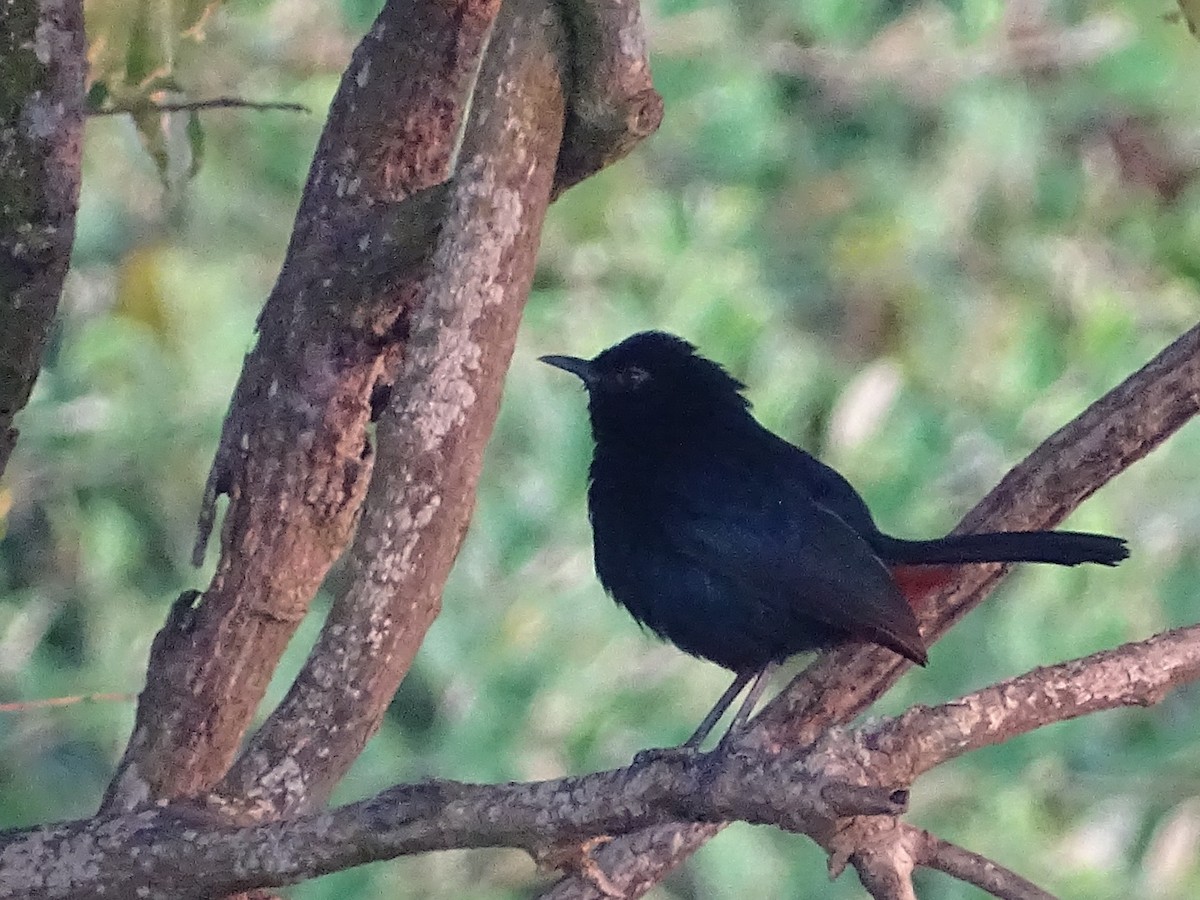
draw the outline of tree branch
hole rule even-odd
[[[1120,706],[1146,706],[1160,702],[1173,688],[1200,679],[1200,628],[1200,624],[1012,678],[937,707],[913,707],[903,714],[851,732],[860,752],[846,753],[846,732],[835,728],[812,745],[812,764],[831,777],[909,784],[921,774],[963,753],[1003,742],[1048,724]],[[915,864],[938,868],[1004,898],[1044,898],[1050,895],[998,864],[899,822],[875,817],[843,822],[823,844],[831,854],[830,871],[836,877],[848,862],[854,865],[865,887],[875,898],[911,898],[911,875]],[[845,769],[847,758],[862,770]]]
[[[561,865],[570,859],[581,874],[564,883],[605,895],[640,888],[647,876],[632,867],[610,877],[590,853],[608,835],[654,835],[654,826],[682,819],[703,826],[736,819],[806,833],[829,851],[834,877],[850,862],[874,898],[913,900],[911,875],[916,865],[938,868],[1003,897],[1038,900],[1049,896],[1007,869],[898,821],[907,805],[909,780],[951,757],[1055,721],[1113,706],[1159,702],[1172,687],[1200,677],[1200,625],[1014,678],[934,708],[914,708],[901,716],[857,729],[830,728],[816,744],[751,755],[732,747],[709,754],[650,753],[625,769],[526,784],[476,785],[442,782],[400,786],[327,815],[297,818],[277,825],[236,828],[227,824],[225,799],[212,797],[212,805],[182,803],[118,817],[105,817],[0,835],[0,897],[61,897],[87,890],[125,896],[149,885],[176,884],[181,872],[197,896],[285,884],[361,863],[432,850],[506,846],[525,849],[537,859]]]
[[[1148,706],[1160,703],[1171,690],[1200,678],[1200,625],[1193,625],[1050,667],[1040,668],[933,708],[918,706],[862,732],[863,746],[877,757],[883,776],[904,784],[946,761],[982,747],[998,744],[1043,726],[1100,711],[1125,706]]]
[[[552,854],[555,847],[590,836],[620,833],[681,816],[697,820],[734,818],[808,832],[827,832],[832,821],[848,816],[893,816],[903,811],[908,792],[832,781],[811,770],[805,753],[797,752],[767,761],[731,753],[663,756],[620,770],[525,784],[477,785],[443,782],[397,786],[370,799],[323,814],[250,827],[225,826],[208,810],[180,804],[125,815],[80,821],[0,835],[0,897],[39,900],[99,895],[133,897],[171,885],[177,896],[216,896],[266,886],[284,885],[363,863],[434,850],[517,846],[537,856]]]
[[[1003,900],[1056,900],[1053,896],[1021,876],[980,855],[937,837],[925,831],[906,826],[916,836],[916,860],[919,865],[938,870],[979,888]]]
[[[348,563],[345,584],[304,667],[286,697],[249,744],[217,791],[225,797],[250,799],[257,815],[285,816],[322,805],[378,725],[440,607],[441,592],[474,505],[474,489],[533,272],[541,225],[548,202],[565,111],[560,67],[567,47],[544,0],[516,0],[503,5],[482,71],[456,174],[447,191],[448,209],[430,273],[420,289],[422,300],[402,371],[378,427],[379,462]]]
[[[420,288],[445,209],[444,183],[456,171],[462,132],[499,0],[460,0],[452,3],[390,0],[351,58],[316,152],[282,271],[259,319],[259,342],[246,360],[223,430],[203,502],[195,559],[201,560],[219,493],[229,494],[217,571],[205,594],[182,597],[155,643],[133,734],[105,801],[105,811],[131,809],[148,799],[190,794],[208,789],[225,773],[264,693],[277,661],[330,566],[349,541],[372,470],[373,453],[368,440],[373,395],[392,380],[419,312]]]
[[[856,780],[866,777],[889,783],[909,784],[923,773],[963,753],[1005,741],[1042,726],[1102,710],[1131,705],[1143,706],[1160,702],[1172,688],[1200,679],[1200,626],[1191,626],[1013,678],[936,707],[913,707],[901,715],[852,731],[860,752],[848,754],[844,744],[847,732],[833,728],[812,745],[812,764],[834,777]],[[831,854],[830,871],[835,877],[849,862],[855,866],[865,886],[876,898],[909,898],[913,865],[926,865],[941,869],[1003,897],[1040,898],[1048,896],[1037,887],[986,858],[970,853],[894,820],[860,818],[840,825],[823,844]],[[858,772],[844,767],[847,758],[862,769]],[[817,762],[828,753],[826,764]]]
[[[0,5],[0,197],[0,346],[0,475],[4,470],[19,435],[12,421],[29,399],[55,317],[71,253],[80,185],[86,55],[82,0],[13,0]]]
[[[89,109],[86,114],[90,117],[98,117],[154,113],[192,112],[216,109],[248,109],[256,111],[286,111],[310,114],[312,111],[308,106],[297,103],[277,101],[252,101],[234,97],[219,97],[202,100],[162,103],[144,102],[124,106]]]
[[[554,197],[627,154],[640,142],[659,128],[663,115],[663,101],[651,82],[646,36],[640,10],[640,0],[561,0],[560,4],[570,32],[571,92],[562,150],[558,159]]]

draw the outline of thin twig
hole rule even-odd
[[[1003,900],[1055,900],[1054,896],[1016,873],[983,856],[940,838],[924,830],[911,829],[919,833],[917,864],[935,869],[979,888]]]
[[[25,712],[38,709],[61,707],[77,704],[84,704],[106,702],[133,702],[138,698],[136,693],[93,693],[89,694],[0,703],[0,713],[6,713]]]
[[[223,109],[232,108],[262,111],[285,111],[311,114],[312,109],[303,104],[277,101],[256,102],[234,97],[220,97],[206,100],[166,103],[140,102],[130,105],[87,110],[87,115],[92,117],[141,114],[150,113],[192,112],[213,109]]]

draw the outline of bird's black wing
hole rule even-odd
[[[715,577],[729,583],[738,594],[761,603],[776,619],[779,630],[811,619],[837,633],[879,643],[923,665],[927,657],[914,614],[886,567],[859,533],[834,512],[814,499],[806,486],[781,473],[777,479],[747,478],[742,473],[713,471],[706,484],[696,485],[678,500],[685,514],[671,517],[674,532],[669,538],[676,550]]]

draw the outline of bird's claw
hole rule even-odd
[[[695,758],[702,753],[699,747],[686,744],[673,747],[643,749],[634,755],[633,766],[644,766],[655,762],[664,761],[668,762]]]

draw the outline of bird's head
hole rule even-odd
[[[749,405],[741,393],[743,386],[718,364],[698,355],[694,346],[681,338],[659,331],[636,333],[589,360],[566,356],[542,356],[541,361],[574,374],[582,380],[589,394],[589,408],[594,432],[598,438],[602,435],[623,435],[635,440],[707,425],[720,415],[743,414]]]

